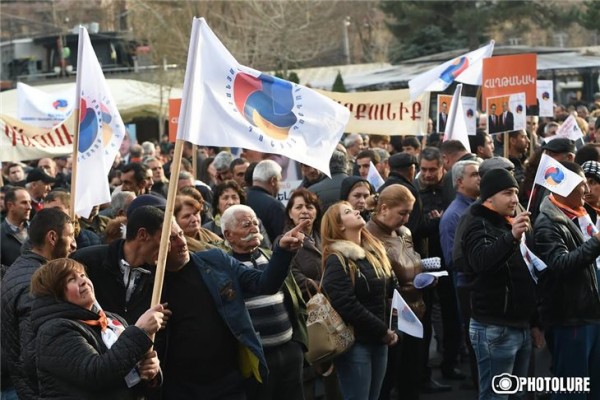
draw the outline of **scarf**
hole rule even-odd
[[[549,197],[550,201],[566,215],[569,219],[573,220],[576,218],[585,242],[592,238],[595,234],[599,232],[598,227],[594,224],[589,215],[583,206],[578,207],[577,209],[573,209],[562,203],[558,200],[551,194]],[[597,269],[600,269],[600,256],[596,260],[596,265]]]
[[[97,306],[96,306],[99,310],[98,312],[99,318],[94,320],[81,320],[81,322],[89,326],[99,326],[101,329],[101,336],[104,343],[109,350],[117,340],[120,334],[124,331],[124,327],[118,320],[107,317],[104,311]]]

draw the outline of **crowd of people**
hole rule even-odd
[[[108,177],[112,195],[111,202],[94,208],[89,216],[70,217],[70,157],[45,158],[24,163],[2,163],[1,290],[2,400],[49,398],[130,399],[418,399],[420,394],[452,391],[447,380],[462,380],[478,391],[480,399],[507,398],[493,389],[493,377],[506,373],[520,377],[535,376],[536,359],[532,349],[546,346],[552,356],[551,373],[558,377],[590,377],[592,391],[567,398],[599,398],[600,394],[600,147],[600,93],[590,110],[582,105],[572,110],[557,106],[555,118],[527,117],[527,129],[499,135],[487,133],[488,117],[482,116],[476,135],[469,137],[471,148],[430,131],[425,137],[346,134],[330,156],[331,179],[308,165],[296,164],[302,180],[284,205],[278,198],[281,184],[296,163],[279,156],[243,149],[185,146],[179,176],[170,175],[173,145],[167,141],[128,146],[117,157]],[[354,333],[356,342],[344,353],[330,361],[309,365],[304,356],[310,345],[305,307],[318,286]],[[532,184],[543,153],[583,179],[567,197]],[[178,181],[161,302],[151,305],[169,182]],[[390,303],[396,289],[424,327],[423,339],[396,330]],[[573,112],[585,138],[577,143],[561,137],[546,141]],[[424,259],[437,258],[444,274],[423,285],[414,283],[424,270]],[[434,336],[441,354],[441,381],[433,380],[429,353]],[[371,163],[385,182],[377,189],[368,178]],[[532,268],[531,253],[538,257],[547,268]],[[194,150],[198,152],[198,171],[191,169]],[[470,371],[460,370],[460,360],[468,360]]]

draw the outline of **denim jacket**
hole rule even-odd
[[[276,247],[267,267],[263,272],[246,266],[218,249],[204,251],[192,254],[190,262],[198,269],[201,274],[219,313],[240,345],[240,370],[245,377],[252,375],[260,382],[267,376],[268,370],[262,347],[254,329],[244,302],[244,297],[250,295],[264,295],[277,293],[289,273],[289,267],[294,253]]]

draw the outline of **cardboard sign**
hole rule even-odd
[[[554,106],[553,97],[553,80],[537,80],[537,97],[539,104],[539,116],[544,117],[553,117],[554,115],[553,104]]]
[[[515,93],[526,93],[526,106],[535,106],[537,103],[536,92],[537,70],[537,54],[521,54],[519,55],[502,56],[487,58],[483,60],[482,103],[486,104],[488,98],[514,94]]]
[[[488,133],[492,134],[517,130],[526,129],[526,123],[525,98],[525,93],[514,93],[506,96],[492,97],[487,99],[488,119]]]

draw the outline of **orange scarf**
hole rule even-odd
[[[98,314],[100,318],[96,320],[82,320],[80,321],[89,326],[99,326],[101,327],[101,331],[103,332],[107,329],[108,325],[108,320],[104,311],[100,310]]]
[[[573,219],[576,217],[581,217],[587,215],[587,212],[583,206],[578,207],[577,209],[573,209],[557,200],[551,193],[549,196],[549,200],[569,217],[569,219]]]

